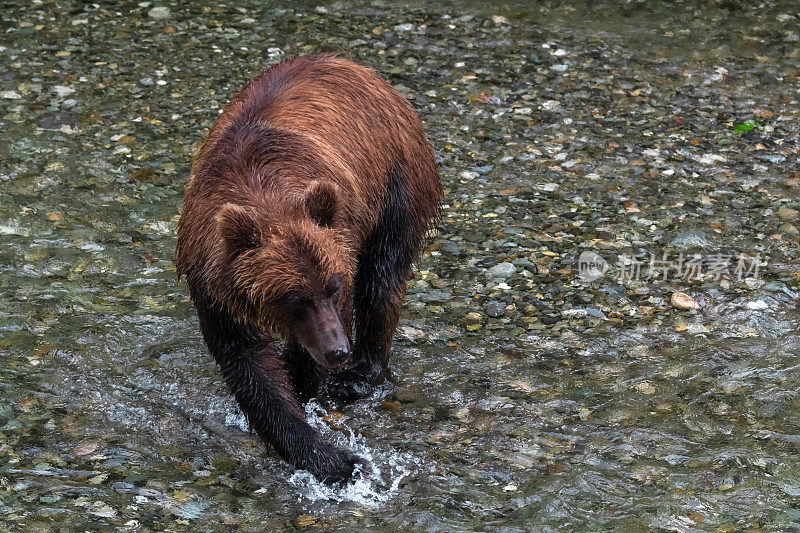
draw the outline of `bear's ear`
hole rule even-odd
[[[216,220],[219,228],[220,233],[230,250],[235,253],[239,253],[251,249],[256,248],[261,244],[260,240],[261,234],[258,225],[251,212],[245,208],[232,203],[226,203],[220,209],[216,216]]]
[[[306,209],[311,219],[320,226],[327,227],[332,226],[336,215],[338,207],[337,189],[334,184],[318,181],[314,181],[307,190],[304,201]]]

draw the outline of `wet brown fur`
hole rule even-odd
[[[329,259],[329,263],[349,263],[344,270],[351,278],[355,266],[353,252],[360,248],[379,214],[386,186],[386,176],[398,156],[410,165],[411,215],[422,223],[421,233],[437,212],[441,189],[433,157],[418,118],[408,102],[400,96],[372,70],[329,55],[302,57],[281,63],[250,81],[225,108],[198,154],[186,192],[178,234],[177,271],[192,284],[204,284],[219,304],[228,306],[238,319],[252,318],[252,310],[230,284],[230,267],[215,221],[221,207],[228,202],[263,214],[262,236],[293,234],[319,255],[326,256],[330,234],[304,225],[301,200],[312,183],[332,183],[346,201],[341,201],[336,227],[351,255]],[[250,290],[254,296],[286,291],[303,276],[266,277],[257,272],[246,274],[257,285]],[[270,256],[284,261],[292,255],[276,248]],[[289,242],[274,239],[269,241],[272,246],[289,246]],[[271,325],[270,317],[262,317],[263,325]],[[304,265],[294,265],[297,273]]]
[[[344,295],[340,301],[341,320],[349,336],[355,321],[354,357],[362,367],[358,376],[375,382],[385,375],[389,347],[405,293],[405,284],[427,227],[438,211],[441,188],[433,154],[412,106],[372,70],[330,55],[304,56],[278,64],[250,81],[229,103],[212,128],[195,161],[178,228],[177,271],[186,278],[201,319],[203,333],[240,405],[259,434],[295,465],[334,479],[353,462],[332,447],[319,442],[316,432],[309,432],[297,403],[288,398],[316,393],[320,377],[306,378],[319,370],[291,340],[280,303],[290,291],[316,295],[333,275],[341,276]],[[278,334],[290,341],[282,358],[272,344],[271,335]]]

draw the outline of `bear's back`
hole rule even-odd
[[[435,163],[420,122],[411,105],[371,69],[330,55],[313,55],[291,59],[274,66],[250,81],[228,105],[212,131],[198,158],[198,163],[232,125],[253,124],[298,134],[308,141],[320,158],[330,164],[341,178],[341,185],[369,203],[379,200],[386,175],[399,158],[420,163],[420,174],[436,176]]]
[[[411,209],[427,219],[437,210],[441,187],[432,150],[425,137],[421,123],[409,102],[372,70],[331,55],[313,55],[290,59],[272,67],[253,79],[231,100],[215,123],[197,156],[186,192],[179,234],[179,268],[210,252],[215,237],[213,219],[220,206],[227,201],[246,205],[253,200],[252,190],[266,191],[271,198],[292,197],[318,178],[335,182],[340,191],[348,230],[359,241],[364,239],[376,221],[386,199],[389,179],[395,174],[408,194]],[[259,154],[274,162],[266,172],[249,172],[259,165]]]

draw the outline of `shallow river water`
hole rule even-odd
[[[796,2],[680,1],[673,2],[457,3],[328,2],[307,4],[126,2],[94,4],[44,1],[5,3],[0,12],[0,495],[0,531],[271,531],[283,529],[413,531],[686,531],[791,530],[800,528],[800,327],[798,269],[800,10]],[[423,120],[439,161],[445,192],[442,221],[420,260],[393,348],[394,383],[355,405],[336,405],[322,398],[306,407],[311,421],[331,438],[369,458],[377,475],[342,489],[329,489],[303,472],[295,473],[249,433],[200,337],[186,286],[175,279],[175,230],[191,159],[220,109],[246,80],[285,56],[331,50],[376,69],[413,102]],[[584,251],[607,271],[598,279],[578,266]]]

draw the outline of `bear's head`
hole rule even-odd
[[[336,187],[330,184],[315,182],[294,201],[283,198],[267,209],[262,206],[244,206],[228,203],[222,206],[216,217],[229,279],[223,280],[233,293],[233,298],[241,308],[241,313],[262,327],[299,344],[323,367],[334,368],[346,363],[350,355],[349,331],[345,330],[341,317],[352,283],[352,255],[337,225],[339,210]]]

